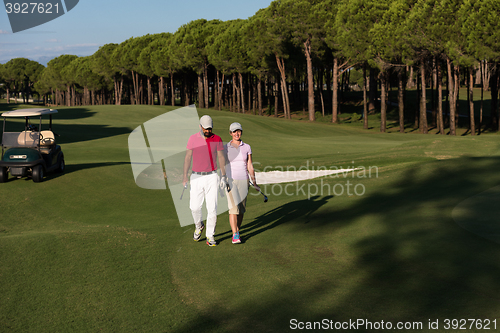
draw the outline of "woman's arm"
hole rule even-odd
[[[250,179],[253,184],[254,188],[258,191],[260,190],[260,188],[257,184],[255,176],[255,173],[252,160],[252,154],[248,154],[247,167],[248,172]]]

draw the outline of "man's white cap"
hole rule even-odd
[[[205,115],[200,118],[200,125],[205,129],[209,128],[213,128],[213,122],[211,117],[207,115]]]
[[[242,127],[240,123],[236,122],[235,122],[230,125],[230,132],[233,132],[237,130],[241,130],[242,132]]]

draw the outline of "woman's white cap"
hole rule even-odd
[[[242,132],[242,127],[240,123],[236,122],[235,122],[230,125],[230,132],[233,132],[237,130],[241,130]]]

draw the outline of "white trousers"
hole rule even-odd
[[[219,182],[217,172],[209,175],[200,175],[192,174],[190,178],[190,207],[196,228],[200,228],[203,220],[202,211],[203,202],[206,201],[207,216],[205,229],[207,238],[214,238],[217,216],[217,210],[218,188]]]

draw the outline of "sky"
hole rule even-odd
[[[96,52],[100,46],[110,43],[120,43],[130,38],[151,34],[166,32],[174,33],[180,26],[196,19],[218,19],[224,21],[235,19],[246,19],[254,15],[259,9],[268,7],[272,0],[163,0],[148,0],[144,1],[134,0],[80,0],[73,9],[61,16],[51,21],[24,31],[13,33],[9,21],[6,10],[0,10],[0,63],[4,63],[14,58],[22,57],[37,61],[44,65],[51,59],[63,54],[71,54],[79,56],[87,56]]]

